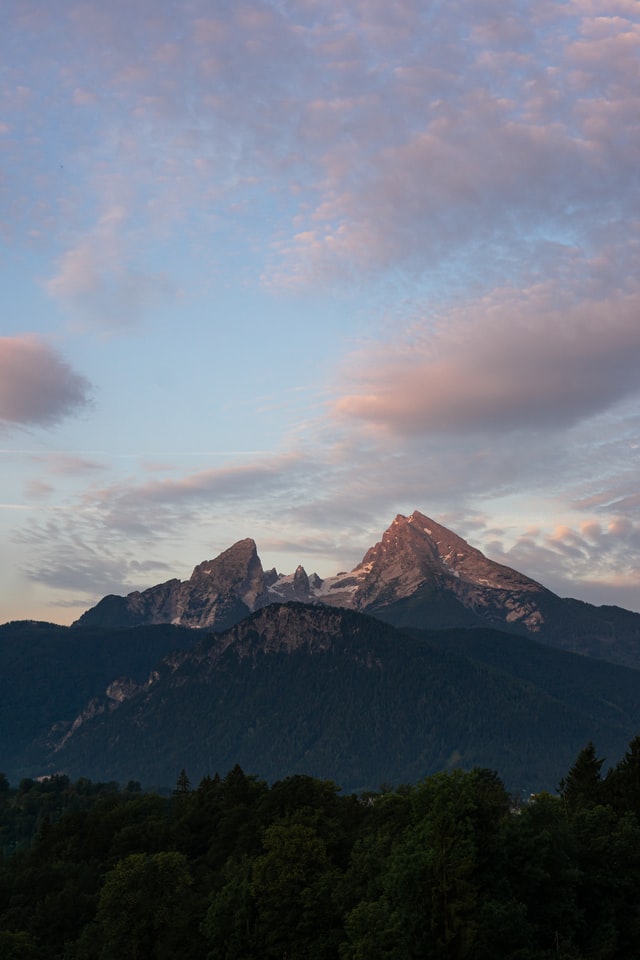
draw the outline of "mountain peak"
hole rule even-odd
[[[521,598],[542,591],[540,585],[505,566],[492,562],[455,533],[415,509],[408,517],[398,513],[377,544],[370,548],[353,571],[322,580],[314,574],[309,577],[300,564],[293,574],[281,575],[272,570],[265,574],[253,538],[241,539],[213,559],[198,563],[188,581],[173,580],[125,597],[107,597],[77,621],[81,624],[96,623],[121,626],[163,622],[221,630],[237,622],[253,611],[275,602],[294,600],[379,613],[391,609],[413,597],[429,598],[434,611],[437,604],[441,612],[434,618],[440,626],[443,608],[460,625],[468,625],[478,614],[481,620],[519,622],[529,630],[537,630],[542,618],[534,600],[524,603]],[[506,594],[518,592],[517,602]],[[429,618],[419,625],[433,625]]]
[[[454,532],[416,510],[408,517],[399,514],[383,536],[382,544],[397,546],[405,550],[409,549],[421,555],[428,554],[446,571],[458,579],[499,590],[516,588],[533,592],[543,589],[539,583],[507,566],[488,559],[483,553]]]
[[[429,628],[487,625],[522,633],[549,634],[551,625],[578,614],[565,609],[567,604],[533,580],[504,565],[492,561],[458,535],[416,509],[408,517],[398,513],[377,544],[370,548],[353,571],[322,579],[298,566],[293,574],[282,575],[273,570],[264,571],[253,538],[241,539],[215,558],[197,565],[188,581],[173,580],[124,597],[106,597],[79,619],[78,624],[123,627],[159,622],[222,631],[267,605],[293,600],[367,612],[396,625]],[[551,630],[570,649],[582,649],[585,645],[558,626]]]
[[[242,619],[254,610],[265,590],[265,578],[254,540],[247,538],[237,542],[214,559],[202,562],[195,567],[189,580],[183,582],[175,579],[140,592],[135,591],[125,597],[107,596],[79,619],[75,624],[84,625],[95,624],[122,627],[159,623],[170,623],[193,627],[205,627],[217,630],[225,629]]]
[[[251,538],[246,538],[238,541],[211,560],[204,561],[196,566],[193,571],[192,577],[200,573],[208,574],[213,569],[217,569],[221,571],[226,568],[230,571],[239,564],[245,564],[250,562],[257,557],[257,549],[255,541]]]
[[[224,594],[231,592],[245,605],[248,611],[254,610],[258,597],[265,591],[264,572],[258,555],[255,541],[249,537],[237,542],[214,559],[202,563],[195,567],[190,580],[183,585],[185,594],[201,594],[195,608],[200,612],[203,601],[207,606],[218,602]],[[200,622],[192,624],[198,626],[216,626],[216,613],[212,610],[204,623]],[[182,623],[189,623],[189,617],[180,619]],[[188,599],[187,607],[194,606]]]

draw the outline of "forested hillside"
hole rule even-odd
[[[619,757],[640,727],[640,673],[494,630],[404,631],[353,610],[294,603],[268,605],[221,635],[160,624],[117,631],[86,627],[58,628],[60,634],[26,624],[0,634],[0,720],[0,767],[12,781],[54,773],[97,780],[138,780],[147,788],[169,788],[184,765],[196,783],[211,770],[227,770],[237,764],[272,783],[296,772],[334,781],[350,792],[377,789],[381,783],[417,782],[422,777],[455,767],[499,769],[507,789],[521,794],[554,789],[581,747],[592,739],[608,757]]]
[[[236,766],[223,777],[206,777],[193,789],[183,770],[170,797],[141,791],[139,784],[94,784],[61,776],[38,782],[24,779],[16,788],[0,777],[0,956],[5,960],[169,960],[250,960],[406,960],[420,957],[479,960],[628,960],[640,952],[640,737],[604,778],[593,744],[584,748],[560,785],[559,795],[541,794],[515,806],[495,772],[484,769],[440,773],[411,786],[385,787],[374,793],[343,796],[334,783],[296,775],[269,786]]]

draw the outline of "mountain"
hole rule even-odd
[[[289,576],[263,569],[254,540],[243,539],[214,559],[197,565],[188,581],[174,580],[125,597],[107,596],[70,627],[28,622],[0,625],[0,768],[12,779],[62,771],[76,776],[143,780],[150,785],[171,785],[183,766],[192,778],[239,764],[270,780],[301,772],[334,779],[347,789],[375,788],[383,781],[408,782],[449,766],[489,766],[497,769],[511,788],[552,790],[588,739],[614,762],[640,727],[640,614],[561,598],[521,573],[492,561],[455,534],[416,511],[408,517],[399,516],[354,569],[323,580],[300,566]]]
[[[193,780],[240,765],[271,781],[296,772],[334,780],[348,790],[376,789],[383,782],[413,782],[431,773],[454,766],[496,768],[512,790],[553,789],[589,738],[614,761],[640,728],[640,673],[545,647],[524,637],[511,637],[493,630],[464,630],[411,636],[379,620],[348,609],[293,603],[267,605],[225,632],[204,636],[195,646],[164,657],[144,683],[121,683],[90,702],[61,737],[50,740],[46,769],[103,779],[139,779],[152,784],[172,784],[183,766]]]
[[[243,539],[214,559],[197,565],[188,581],[173,580],[124,597],[108,596],[82,615],[75,625],[119,628],[147,624],[167,623],[222,631],[269,604],[295,600],[306,603],[327,605],[365,612],[396,626],[429,629],[488,626],[537,639],[553,646],[632,667],[640,667],[640,615],[614,607],[600,607],[560,597],[527,576],[491,560],[447,528],[416,511],[408,517],[398,515],[377,544],[369,549],[355,569],[323,580],[299,566],[293,575],[280,575],[274,570],[264,571],[253,539]]]
[[[19,621],[0,626],[0,769],[14,781],[43,773],[51,737],[58,742],[68,731],[74,720],[97,695],[105,699],[105,689],[118,696],[118,678],[127,678],[127,683],[144,683],[157,663],[173,650],[194,644],[201,637],[197,631],[169,625],[143,626],[121,631],[100,627],[71,628],[43,622]]]
[[[239,542],[216,558],[196,566],[188,582],[173,579],[142,592],[136,591],[125,597],[110,595],[76,621],[76,625],[95,625],[112,628],[119,628],[151,624],[168,623],[190,627],[223,629],[244,618],[255,608],[258,597],[263,595],[269,578],[265,576],[253,539],[246,539]]]

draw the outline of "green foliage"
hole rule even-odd
[[[191,785],[190,780],[184,768],[183,767],[176,782],[176,786],[174,790],[174,795],[179,796],[190,793],[191,789]]]
[[[339,938],[340,921],[332,900],[332,891],[339,874],[329,859],[326,844],[313,828],[295,815],[284,821],[272,824],[266,831],[263,842],[264,853],[254,861],[250,889],[256,908],[256,941],[260,948],[259,955],[265,958],[279,958],[286,954],[291,960],[328,960],[334,956]]]
[[[252,862],[246,857],[238,861],[230,861],[225,868],[223,886],[214,893],[202,924],[202,930],[209,947],[208,960],[246,960],[254,956],[254,950],[256,911],[250,889]]]
[[[596,751],[589,744],[568,771],[561,795],[539,794],[523,805],[513,805],[496,773],[485,769],[441,773],[409,786],[344,796],[334,783],[297,775],[268,785],[235,765],[225,776],[204,777],[198,786],[167,797],[134,789],[59,778],[41,783],[26,779],[0,793],[7,851],[0,861],[0,959],[5,960],[251,960],[449,960],[627,960],[640,955],[640,822],[636,810],[638,741],[633,741],[621,762],[602,780]]]
[[[562,780],[560,786],[560,793],[567,812],[573,814],[580,810],[596,805],[603,797],[601,770],[604,760],[596,758],[595,745],[590,741],[585,748],[581,750],[567,777]]]
[[[344,960],[401,960],[405,955],[401,928],[398,919],[394,914],[391,904],[386,898],[382,897],[374,901],[361,900],[348,914],[345,919],[345,932],[346,938],[340,946],[340,957]]]
[[[185,956],[181,949],[185,942],[190,924],[189,905],[191,879],[186,858],[180,853],[167,851],[153,854],[140,853],[133,854],[118,862],[106,875],[98,901],[95,920],[84,933],[77,952],[79,958],[84,956],[106,960],[169,960],[177,955]]]
[[[490,879],[480,874],[481,851],[505,814],[504,787],[486,771],[467,773],[455,771],[449,774],[439,774],[422,782],[409,794],[413,818],[389,857],[385,873],[385,891],[387,900],[392,906],[392,925],[400,929],[406,955],[463,958],[469,956],[476,938],[479,907],[483,893],[481,885]]]
[[[530,942],[541,956],[556,943],[557,935],[571,939],[586,921],[579,900],[579,894],[582,875],[576,856],[574,840],[561,799],[547,794],[539,794],[505,822],[503,839],[508,886],[514,901],[525,905],[527,921],[531,928]]]
[[[0,957],[3,960],[37,960],[38,956],[36,944],[34,940],[30,934],[24,931],[13,932],[4,930],[0,930]]]
[[[640,737],[635,737],[630,743],[621,761],[607,773],[603,791],[604,799],[619,811],[631,811],[640,817]]]

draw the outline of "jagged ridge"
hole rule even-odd
[[[253,538],[242,539],[216,558],[197,565],[188,581],[173,580],[124,597],[108,596],[87,612],[75,624],[118,628],[147,624],[169,623],[222,631],[267,605],[294,600],[367,612],[396,626],[426,628],[490,626],[532,636],[568,650],[640,667],[640,615],[562,599],[526,575],[491,560],[459,536],[416,510],[408,517],[398,515],[377,544],[369,549],[354,570],[323,580],[299,566],[292,575],[280,575],[274,570],[264,571]]]

